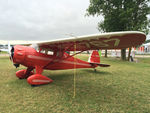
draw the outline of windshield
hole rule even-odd
[[[36,44],[32,44],[30,47],[34,48],[38,53],[39,50],[39,46]]]

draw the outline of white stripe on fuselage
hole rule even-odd
[[[35,59],[40,60],[44,60],[49,61],[53,59],[49,58],[38,56],[29,55],[26,57]]]
[[[57,63],[57,60],[59,64],[60,63],[71,64],[77,65],[88,66],[90,66],[90,64],[88,64],[76,62],[71,61],[63,60],[58,61],[58,59],[57,59],[53,61]],[[51,61],[54,59],[48,58],[47,58],[39,56],[28,55],[28,56],[26,57],[31,58],[38,60]]]
[[[35,79],[31,81],[34,82],[46,82],[47,83],[51,81],[47,80],[43,80]]]
[[[67,61],[63,60],[59,62],[69,64],[79,65],[86,66],[91,66],[89,64],[81,63],[69,61]]]

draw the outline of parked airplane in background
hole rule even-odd
[[[109,65],[104,64],[100,64],[100,58],[98,52],[95,50],[102,49],[119,49],[131,47],[135,46],[140,45],[145,41],[146,37],[144,33],[136,31],[128,31],[124,32],[120,32],[106,33],[93,35],[76,37],[69,38],[50,41],[40,42],[37,43],[29,46],[17,45],[11,48],[9,47],[10,54],[10,58],[15,66],[19,67],[20,64],[25,66],[28,68],[25,70],[21,70],[17,72],[16,71],[16,76],[21,79],[27,79],[27,82],[31,85],[38,85],[52,83],[50,82],[54,81],[47,77],[42,75],[43,69],[52,70],[72,69],[77,68],[95,68],[98,66],[104,67],[108,67]],[[73,56],[87,50],[94,50],[91,55],[88,62],[75,58]],[[77,51],[79,52],[72,55],[67,54],[66,51]],[[34,68],[37,71],[33,72]]]
[[[9,50],[7,49],[0,49],[0,52],[4,51],[5,52],[9,52]]]
[[[8,47],[8,45],[0,45],[0,52],[4,51],[5,52],[9,52]]]

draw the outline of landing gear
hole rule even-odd
[[[40,74],[35,74],[27,78],[27,82],[31,85],[33,86],[34,85],[39,85],[51,83],[53,80],[52,80],[47,77]]]
[[[16,76],[20,79],[25,79],[34,74],[33,71],[32,73],[33,68],[27,68],[27,70],[23,69],[25,70],[20,70],[16,72]]]
[[[27,78],[27,82],[32,86],[40,85],[47,84],[53,82],[53,80],[51,80],[51,79],[47,77],[42,75],[41,73],[43,72],[43,68],[39,66],[37,66],[35,67],[36,71],[36,74],[32,75]]]

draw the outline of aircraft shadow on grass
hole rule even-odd
[[[72,76],[74,75],[72,74],[67,73],[65,74],[59,74],[51,75],[47,75],[47,77],[52,78],[54,80],[56,81],[54,82],[61,81],[67,79],[68,79]]]
[[[69,79],[73,77],[74,73],[73,72],[71,73],[65,73],[61,74],[63,73],[59,74],[61,73],[53,75],[47,74],[47,77],[52,78],[54,80],[56,81],[54,82],[61,81],[67,79]],[[94,74],[102,76],[103,74],[103,76],[108,75],[112,75],[112,73],[104,71],[97,70],[96,72],[93,70],[89,70],[85,69],[84,71],[84,68],[80,74],[79,72],[80,75],[79,75],[78,75],[78,71],[77,72],[77,76],[79,76],[82,75],[80,76],[89,76],[87,75],[82,74],[83,71],[88,73],[92,74],[96,75]]]
[[[87,72],[93,74],[91,73],[98,75],[111,75],[112,73],[104,71],[96,70],[96,72],[93,70],[88,70],[84,69],[86,70],[81,70]]]

